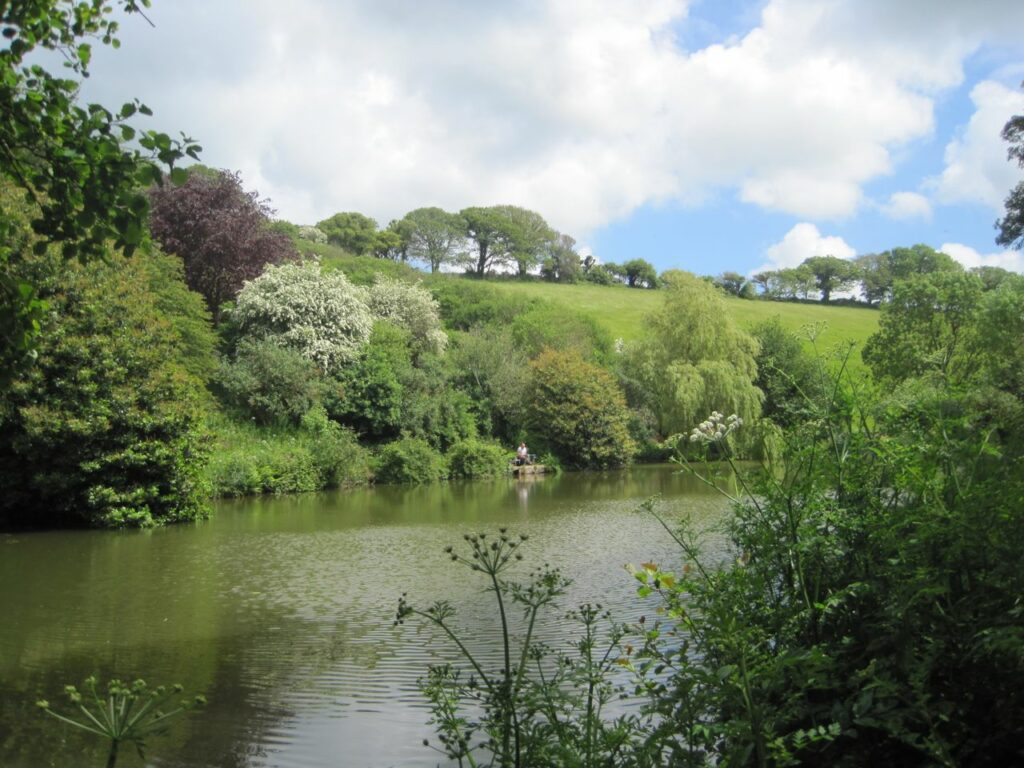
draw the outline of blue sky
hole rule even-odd
[[[702,273],[791,265],[820,252],[845,257],[921,242],[943,248],[969,266],[990,263],[1024,271],[1021,254],[996,248],[993,227],[1005,195],[1024,173],[1007,162],[998,131],[1012,114],[1024,112],[1024,4],[1017,0],[630,0],[508,0],[502,3],[294,0],[284,17],[276,0],[157,0],[150,13],[155,29],[133,17],[123,24],[121,50],[99,52],[85,96],[111,104],[139,95],[155,110],[157,128],[186,131],[204,143],[204,163],[240,171],[246,184],[271,199],[283,218],[306,224],[347,209],[367,213],[383,224],[418,206],[438,205],[448,210],[507,202],[532,208],[604,261],[646,258],[660,268],[679,267]]]

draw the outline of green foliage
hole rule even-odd
[[[476,326],[467,333],[457,335],[455,345],[450,354],[457,384],[470,398],[477,415],[479,431],[492,434],[511,443],[525,425],[525,408],[529,378],[528,358],[525,353],[514,345],[510,328],[506,325]]]
[[[379,276],[366,292],[366,303],[375,319],[388,321],[408,332],[413,354],[417,356],[428,352],[441,353],[446,349],[448,339],[442,327],[438,303],[422,285]]]
[[[852,286],[860,276],[856,265],[847,260],[832,256],[815,256],[804,260],[802,265],[813,275],[823,303],[829,303],[832,292],[846,290]]]
[[[616,284],[618,280],[617,276],[610,271],[606,265],[595,264],[584,272],[582,279],[587,282],[593,283],[598,285],[609,286]]]
[[[216,352],[217,336],[213,329],[211,316],[201,295],[189,289],[185,282],[182,262],[176,257],[160,253],[155,247],[146,246],[146,256],[140,263],[146,276],[149,289],[154,296],[157,311],[170,322],[175,332],[175,357],[186,370],[203,382],[209,382],[217,370],[218,364]]]
[[[749,281],[741,274],[733,271],[726,271],[714,278],[714,284],[731,295],[743,298],[754,298],[754,293],[753,284]],[[770,279],[766,273],[761,273],[761,282],[766,285]]]
[[[279,346],[275,341],[266,339],[257,340],[245,339],[238,345],[233,361],[222,363],[218,382],[227,400],[260,425],[297,425],[318,399],[320,391],[319,376],[315,365],[296,351]]]
[[[142,242],[148,204],[139,187],[164,180],[162,168],[169,168],[176,184],[184,174],[173,165],[187,156],[196,158],[200,149],[189,137],[176,142],[163,132],[137,130],[129,121],[138,114],[151,115],[150,109],[136,100],[113,112],[100,105],[78,103],[79,84],[89,73],[93,40],[118,48],[118,23],[112,17],[115,6],[132,15],[150,4],[147,0],[59,2],[37,0],[4,4],[2,13],[5,43],[0,54],[0,180],[16,185],[32,203],[32,230],[40,237],[34,245],[37,256],[51,243],[60,243],[64,257],[85,260],[104,258],[111,247],[129,254]],[[14,279],[9,270],[27,253],[0,248],[0,315],[5,321],[0,338],[0,382],[6,379],[31,351],[43,308],[31,283]],[[0,242],[11,242],[7,205],[0,212]],[[49,72],[44,63],[63,59],[65,70],[60,76]]]
[[[375,480],[382,483],[427,483],[447,479],[448,469],[444,456],[423,439],[407,437],[385,445],[381,448],[375,460]]]
[[[351,284],[342,272],[324,273],[317,264],[307,262],[300,265],[288,264],[270,267],[259,277],[248,283],[238,295],[237,303],[231,314],[242,334],[255,338],[270,338],[282,346],[294,349],[317,364],[326,373],[331,373],[355,358],[362,347],[368,340],[372,329],[372,316],[366,304],[364,290]]]
[[[465,238],[466,223],[459,215],[449,213],[437,207],[427,207],[414,210],[406,214],[403,220],[407,226],[409,242],[407,251],[409,258],[430,264],[431,273],[437,273],[441,267],[454,265],[465,258],[462,250]]]
[[[219,422],[215,427],[216,443],[207,472],[214,496],[226,497],[270,493],[290,493],[314,491],[323,488],[355,486],[367,483],[370,477],[369,454],[358,443],[353,433],[328,419],[322,409],[314,408],[304,416],[299,429],[268,429],[249,424]]]
[[[482,576],[495,602],[497,647],[495,655],[478,654],[461,636],[455,618],[457,609],[447,601],[439,601],[421,610],[401,596],[395,622],[397,626],[413,616],[443,634],[457,650],[463,666],[445,664],[431,667],[419,686],[431,705],[432,720],[440,745],[432,748],[458,765],[514,767],[527,766],[653,766],[659,764],[657,747],[646,741],[647,727],[635,714],[613,718],[606,713],[623,688],[611,683],[623,632],[598,605],[584,604],[568,615],[580,629],[564,650],[538,642],[533,633],[571,585],[557,569],[547,566],[535,570],[526,581],[513,580],[508,574],[522,557],[518,550],[528,537],[512,538],[503,527],[493,539],[482,533],[465,536],[466,550],[446,547],[450,560]]]
[[[939,271],[895,282],[893,299],[882,307],[879,331],[868,340],[863,352],[864,360],[879,379],[897,381],[931,372],[951,382],[965,382],[975,373],[978,348],[972,337],[973,319],[982,296],[982,283],[976,276],[960,271]]]
[[[408,347],[409,334],[389,323],[377,321],[369,342],[355,362],[343,368],[328,389],[326,405],[331,417],[350,426],[366,439],[377,441],[393,439],[400,434],[403,421],[404,388],[403,380],[409,377],[413,365]]]
[[[317,223],[315,227],[326,235],[328,242],[358,256],[367,255],[371,253],[376,243],[377,231],[377,224],[374,219],[356,212],[337,213],[330,217]]]
[[[441,318],[449,329],[466,331],[477,325],[509,325],[521,314],[537,304],[536,299],[508,294],[494,286],[455,277],[440,276],[430,281],[429,286],[440,307]]]
[[[403,379],[402,432],[423,439],[440,451],[445,451],[459,441],[476,436],[476,415],[473,404],[465,393],[451,386],[453,372],[449,360],[435,355],[426,355],[419,359],[416,366],[407,370]]]
[[[615,379],[604,369],[587,362],[578,353],[545,350],[531,362],[531,383],[527,398],[527,420],[531,431],[547,443],[563,462],[572,466],[602,468],[621,466],[629,463],[636,449],[628,428],[628,413],[623,395]]]
[[[576,351],[582,358],[602,363],[611,357],[613,344],[611,334],[592,318],[561,305],[546,302],[537,304],[517,316],[510,326],[513,343],[529,357],[534,357],[547,347],[562,351]]]
[[[805,351],[799,338],[793,333],[784,329],[778,318],[774,317],[753,327],[750,332],[758,344],[758,353],[756,357],[757,377],[754,383],[764,394],[761,414],[780,426],[787,427],[795,424],[807,415],[807,398],[814,398],[821,384],[818,368],[813,357]]]
[[[183,344],[172,323],[158,311],[159,298],[148,289],[150,275],[142,251],[130,260],[109,255],[109,263],[64,264],[53,254],[22,264],[53,310],[45,332],[40,337],[38,362],[15,377],[0,409],[3,420],[0,441],[0,480],[5,490],[0,502],[0,519],[9,525],[51,526],[75,522],[108,527],[143,525],[196,518],[206,513],[205,493],[200,472],[206,454],[198,383],[178,364]]]
[[[475,439],[467,439],[454,444],[447,454],[450,476],[454,478],[484,478],[500,476],[507,473],[510,456],[510,452],[499,444]]]
[[[625,364],[629,377],[640,385],[635,396],[654,413],[660,434],[667,435],[686,430],[714,408],[721,408],[750,422],[759,415],[763,395],[755,385],[757,344],[751,336],[738,328],[726,310],[722,296],[713,286],[688,273],[668,273],[662,309],[648,318],[649,334],[630,352]]]
[[[568,235],[560,234],[550,242],[544,255],[540,267],[541,276],[550,281],[565,283],[576,283],[583,277],[583,268],[579,254],[575,250],[575,240]]]
[[[1024,643],[1019,596],[1024,585],[1018,557],[1024,538],[1020,454],[1007,451],[965,397],[920,379],[881,410],[857,396],[854,382],[841,375],[824,388],[827,396],[807,404],[814,416],[786,434],[778,460],[752,478],[733,464],[740,489],[729,530],[737,560],[718,569],[703,561],[692,533],[672,531],[688,560],[681,574],[648,563],[636,570],[641,595],[659,595],[666,622],[644,629],[645,644],[633,667],[645,676],[653,714],[669,720],[674,751],[689,758],[682,764],[795,765],[1003,765],[1017,762],[1024,731],[1024,710],[1018,693],[1024,680]],[[693,440],[729,457],[732,427],[716,421],[696,430]],[[679,644],[669,631],[687,638]]]
[[[996,241],[1000,246],[1024,249],[1024,181],[1021,181],[1011,190],[1005,201],[1005,217],[995,224],[999,232]],[[1007,154],[1009,160],[1017,162],[1020,167],[1024,168],[1024,115],[1013,115],[1002,130],[1002,138],[1010,144]]]
[[[109,680],[105,700],[100,699],[96,677],[88,677],[85,682],[85,693],[70,685],[64,688],[70,701],[84,717],[63,715],[53,710],[48,701],[42,700],[36,703],[45,713],[64,723],[102,738],[109,742],[109,747],[106,768],[115,768],[121,744],[133,744],[141,760],[145,760],[146,739],[154,735],[164,733],[172,720],[188,711],[204,706],[206,702],[204,697],[198,696],[191,700],[173,701],[183,690],[180,685],[150,689],[141,678],[128,685],[117,679]]]
[[[642,259],[633,259],[626,262],[622,265],[622,271],[629,287],[654,289],[658,287],[658,278],[656,270],[654,266],[648,262]]]

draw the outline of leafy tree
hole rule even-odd
[[[653,265],[642,259],[633,259],[626,262],[622,265],[622,271],[625,277],[626,282],[629,287],[640,288],[657,288],[657,272]]]
[[[237,173],[221,171],[212,176],[205,173],[189,173],[187,181],[179,187],[161,186],[150,189],[151,206],[150,226],[154,237],[168,253],[174,253],[183,260],[187,285],[205,297],[215,323],[219,323],[222,304],[235,298],[245,282],[258,276],[268,264],[278,264],[295,258],[295,251],[289,236],[268,228],[270,210],[268,202],[259,199],[256,192],[246,192]]]
[[[1001,280],[998,286],[986,292],[981,300],[977,320],[976,340],[986,361],[990,382],[1024,402],[1024,305],[1024,276],[1010,273]]]
[[[978,266],[970,269],[969,272],[977,276],[982,282],[984,290],[989,291],[994,290],[1008,279],[1013,279],[1015,273],[1000,267],[992,266]]]
[[[815,256],[807,259],[801,265],[811,272],[821,293],[823,303],[829,303],[832,292],[846,290],[854,284],[858,277],[856,266],[847,260],[832,256]]]
[[[321,230],[314,226],[300,226],[297,231],[297,235],[300,239],[319,244],[325,244],[328,242],[326,234]]]
[[[613,285],[619,281],[618,275],[611,271],[606,264],[594,264],[584,272],[583,278],[585,281],[600,285]]]
[[[772,271],[763,271],[752,275],[751,282],[755,285],[760,286],[761,290],[763,296],[770,296],[773,292],[773,284],[775,280],[776,273]]]
[[[467,333],[458,334],[452,354],[458,384],[469,396],[477,412],[480,431],[490,433],[509,441],[516,439],[525,422],[525,406],[529,375],[528,356],[513,343],[511,329],[507,324],[476,325]]]
[[[515,223],[500,206],[492,207],[471,207],[463,209],[458,216],[465,222],[465,236],[475,244],[476,252],[474,270],[477,276],[481,277],[494,267],[510,264],[515,258],[519,230]]]
[[[327,236],[328,242],[344,249],[355,255],[367,255],[372,252],[377,242],[378,228],[375,220],[358,212],[340,212],[317,223],[316,227]]]
[[[136,114],[151,115],[149,108],[135,100],[113,112],[97,104],[78,104],[79,81],[89,75],[93,40],[118,48],[118,22],[110,18],[116,6],[128,14],[140,14],[148,0],[58,2],[54,0],[0,3],[0,19],[6,44],[0,53],[0,178],[17,186],[31,202],[32,229],[39,237],[32,246],[41,254],[48,242],[61,244],[64,257],[86,260],[105,257],[110,245],[129,254],[142,242],[148,203],[139,186],[162,180],[162,167],[172,168],[172,179],[182,180],[182,172],[172,166],[187,156],[196,158],[200,149],[190,138],[173,141],[164,133],[137,130],[130,121]],[[29,352],[45,311],[33,284],[14,280],[14,265],[25,253],[2,246],[0,255],[0,386]],[[10,245],[16,230],[11,228],[11,212],[5,194],[0,212],[0,242]],[[64,61],[65,71],[58,75],[45,68],[46,52],[54,52]]]
[[[319,399],[320,385],[318,372],[314,363],[296,351],[285,348],[268,339],[253,340],[245,338],[238,346],[233,360],[222,363],[219,383],[229,401],[260,425],[297,425]]]
[[[461,259],[463,247],[466,237],[466,222],[457,214],[452,214],[436,207],[426,207],[411,211],[402,219],[408,226],[409,239],[408,254],[412,259],[429,263],[432,273],[436,273],[444,265],[453,265]]]
[[[498,444],[475,439],[468,439],[455,444],[446,456],[452,478],[483,478],[500,476],[507,473],[509,461],[509,451]]]
[[[976,276],[963,272],[944,271],[925,274],[896,282],[892,300],[882,306],[878,332],[870,337],[863,351],[863,358],[877,377],[884,380],[899,381],[931,373],[950,383],[965,382],[977,372],[977,345],[974,341],[972,325],[982,294],[982,283]]]
[[[504,205],[494,209],[508,220],[509,243],[512,256],[516,262],[519,276],[524,276],[541,262],[551,243],[557,238],[557,234],[547,223],[539,213],[518,206]]]
[[[887,254],[866,254],[856,258],[853,262],[859,271],[862,296],[869,305],[875,306],[890,296],[893,280],[890,260]]]
[[[758,353],[756,357],[757,375],[754,383],[764,394],[761,414],[783,428],[793,426],[808,414],[809,402],[817,398],[821,382],[813,359],[804,349],[800,339],[793,333],[785,329],[777,316],[752,327],[751,334],[758,343]]]
[[[759,414],[763,395],[755,385],[757,344],[750,335],[738,328],[724,304],[724,299],[713,286],[691,274],[674,270],[665,273],[666,288],[662,308],[646,319],[647,333],[630,353],[627,362],[628,373],[642,385],[648,405],[655,415],[662,435],[687,431],[714,410],[720,409],[752,422]]]
[[[21,262],[19,273],[31,279],[52,309],[40,340],[38,360],[15,377],[0,402],[0,482],[4,489],[0,502],[0,523],[50,527],[77,523],[106,527],[144,526],[199,517],[206,513],[202,467],[206,454],[199,384],[181,365],[182,345],[173,323],[161,315],[145,264],[147,254],[140,250],[130,259],[110,254],[105,261],[66,264],[53,252]]]
[[[810,269],[802,265],[795,268],[780,269],[774,273],[775,287],[774,294],[780,298],[787,299],[806,299],[816,289],[816,280]]]
[[[924,244],[919,244],[909,247],[895,248],[882,254],[887,258],[893,283],[899,280],[907,279],[922,274],[950,271],[955,272],[963,271],[962,266],[951,257]]]
[[[1024,181],[1020,181],[1010,192],[1005,201],[1005,216],[995,224],[999,232],[995,242],[1001,246],[1014,248],[1019,250],[1024,248]],[[1007,153],[1008,160],[1017,162],[1020,167],[1024,169],[1024,115],[1016,115],[1011,117],[1002,130],[1002,138],[1010,144]]]
[[[582,269],[580,257],[575,248],[575,241],[571,236],[560,234],[548,244],[546,255],[541,264],[541,274],[544,278],[555,282],[570,283],[577,282],[580,278]]]
[[[440,306],[441,315],[447,327],[454,330],[466,331],[476,326],[489,324],[508,325],[519,315],[538,303],[539,300],[499,290],[491,285],[454,277],[441,276],[430,281],[431,289]]]
[[[395,439],[400,436],[403,422],[404,380],[408,378],[413,363],[409,352],[409,333],[387,322],[376,322],[369,342],[361,351],[357,359],[342,369],[334,380],[334,394],[327,397],[327,409],[332,417],[354,429],[365,438],[376,442]]]
[[[369,338],[373,323],[372,315],[365,302],[364,290],[351,284],[342,272],[323,273],[314,262],[299,265],[289,264],[269,267],[262,275],[246,284],[239,294],[231,316],[244,336],[271,339],[282,346],[296,350],[317,364],[328,375],[344,364],[352,361]]]
[[[562,352],[548,349],[530,363],[531,383],[527,399],[528,421],[531,431],[547,443],[563,463],[581,467],[603,468],[619,466],[629,463],[636,449],[628,428],[629,417],[624,396],[613,376],[602,368],[587,362],[574,351]]]
[[[745,291],[749,290],[749,283],[745,277],[741,274],[733,271],[726,271],[717,276],[714,280],[714,284],[726,292],[734,296],[743,296]]]

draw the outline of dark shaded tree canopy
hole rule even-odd
[[[246,192],[237,173],[222,171],[213,176],[203,173],[192,173],[181,187],[164,186],[151,188],[150,195],[152,209],[150,223],[153,235],[166,251],[178,255],[183,260],[188,287],[204,296],[216,324],[221,304],[234,298],[245,282],[259,276],[267,264],[275,264],[296,258],[295,251],[289,236],[269,229],[269,216],[272,211],[266,201],[260,200],[256,192]]]
[[[1005,201],[1005,217],[995,223],[999,232],[996,241],[1001,246],[1014,248],[1019,250],[1024,248],[1024,180],[1012,189]],[[1017,162],[1020,167],[1024,169],[1024,114],[1011,117],[1002,130],[1002,138],[1010,144],[1007,153],[1008,160]]]

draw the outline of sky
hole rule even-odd
[[[280,218],[306,225],[341,211],[360,211],[384,224],[415,208],[434,205],[453,211],[472,205],[512,204],[532,208],[602,261],[649,260],[659,269],[680,268],[703,274],[794,266],[811,255],[849,257],[922,242],[945,251],[968,266],[990,264],[1024,272],[1024,253],[997,248],[994,227],[1009,189],[1024,178],[1024,170],[1009,162],[999,130],[1012,115],[1024,113],[1024,1],[1012,0],[473,0],[157,0],[146,16],[123,20],[120,50],[97,50],[83,96],[112,107],[137,96],[156,113],[147,127],[189,134],[203,145],[202,163],[241,172],[245,186],[270,199]]]

